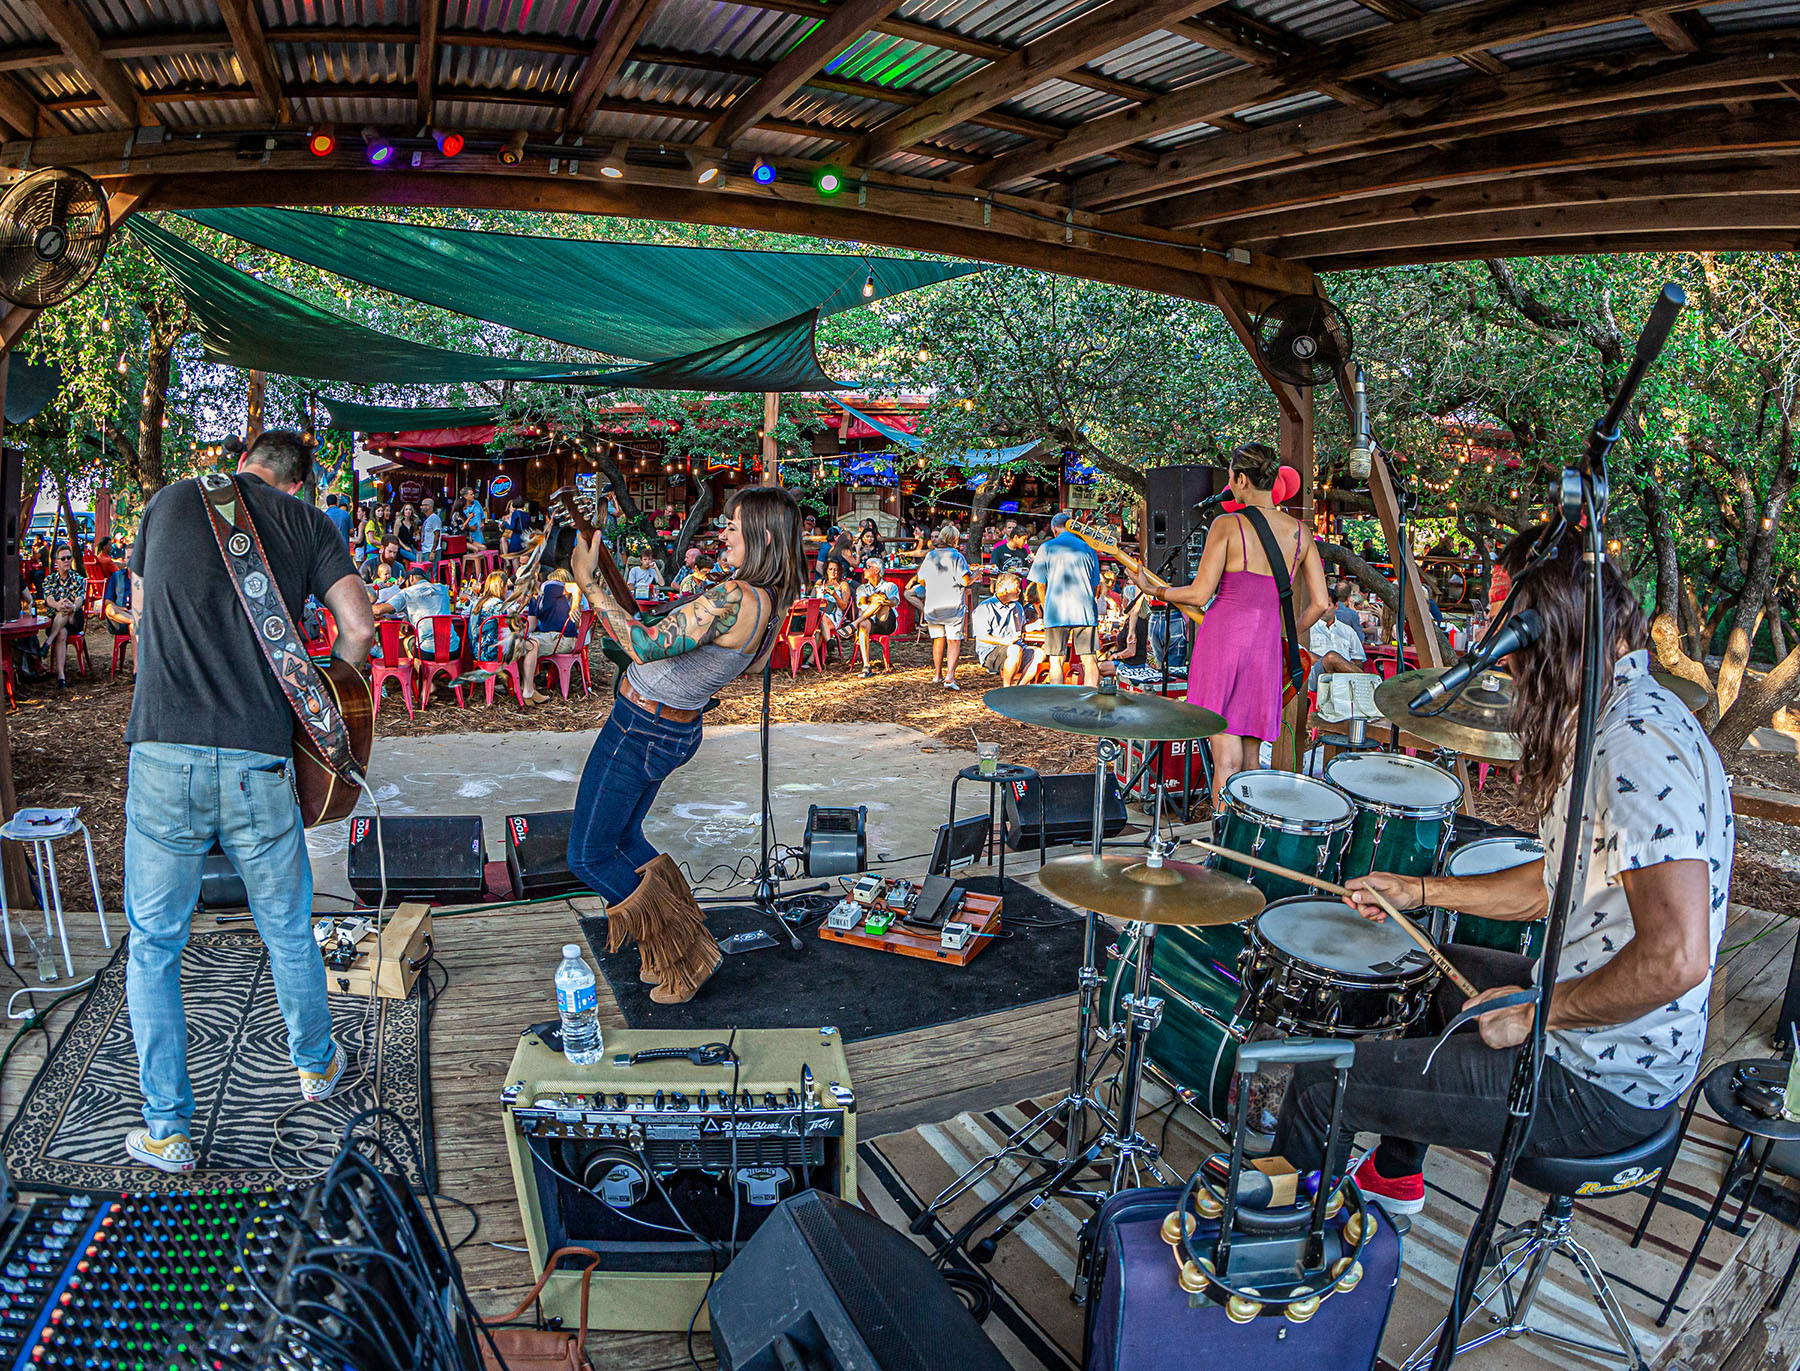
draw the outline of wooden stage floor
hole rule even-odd
[[[532,1276],[525,1256],[491,1244],[522,1244],[522,1233],[503,1141],[498,1093],[521,1028],[556,1015],[551,975],[562,943],[580,940],[572,904],[560,903],[465,915],[446,910],[437,922],[437,957],[451,979],[434,1010],[430,1048],[433,1115],[441,1191],[472,1204],[481,1215],[480,1232],[459,1254],[469,1288],[484,1313],[504,1312],[525,1292]],[[1003,1105],[1062,1088],[1073,1049],[1072,996],[989,1016],[852,1044],[848,1052],[864,1139],[953,1116],[962,1110]],[[1800,1295],[1790,1295],[1785,1309],[1767,1318],[1759,1312],[1800,1236],[1773,1221],[1700,1300],[1656,1364],[1675,1371],[1775,1371],[1800,1364]],[[1766,1054],[1799,925],[1791,919],[1736,906],[1724,940],[1705,1065],[1734,1056]],[[593,1340],[594,1362],[608,1371],[661,1371],[690,1365],[680,1335],[606,1333]],[[0,1083],[0,1118],[9,1122],[44,1055],[45,1035],[33,1033],[21,1043]],[[91,914],[71,913],[68,919],[78,975],[84,976],[108,959]],[[1502,1339],[1462,1362],[1477,1371],[1507,1371],[1510,1345]],[[599,994],[605,1023],[623,1026],[604,981]],[[448,1206],[444,1216],[454,1238],[466,1231],[466,1215]],[[74,1000],[51,1016],[52,1033],[67,1023]],[[695,1348],[710,1363],[703,1334]]]

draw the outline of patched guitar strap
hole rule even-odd
[[[198,476],[197,481],[224,562],[259,647],[294,714],[326,764],[347,784],[360,785],[362,778],[351,753],[347,725],[314,666],[267,563],[260,538],[234,475],[215,472]]]

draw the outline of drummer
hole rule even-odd
[[[1695,1075],[1702,1056],[1713,962],[1725,922],[1734,834],[1731,800],[1719,755],[1688,708],[1650,677],[1645,615],[1610,562],[1603,579],[1610,676],[1596,733],[1590,778],[1582,805],[1576,891],[1559,956],[1537,1107],[1524,1153],[1575,1158],[1613,1153],[1651,1136]],[[1361,1189],[1393,1213],[1416,1213],[1424,1204],[1423,1164],[1429,1144],[1493,1152],[1500,1144],[1516,1054],[1531,1032],[1535,1005],[1492,1011],[1445,1041],[1424,1071],[1436,1035],[1456,1011],[1531,985],[1539,968],[1523,955],[1476,947],[1450,946],[1443,950],[1481,993],[1467,1000],[1445,980],[1417,1037],[1358,1043],[1345,1101],[1343,1137],[1373,1131],[1382,1141],[1356,1174]],[[1489,919],[1519,921],[1543,918],[1560,859],[1580,684],[1580,644],[1585,596],[1580,539],[1570,535],[1547,564],[1527,572],[1529,534],[1502,555],[1519,584],[1517,608],[1534,608],[1545,626],[1538,642],[1511,655],[1522,794],[1537,811],[1545,855],[1539,861],[1492,874],[1459,878],[1373,874],[1348,881],[1357,912],[1379,922],[1376,890],[1400,908],[1440,907]],[[1301,1067],[1281,1111],[1274,1149],[1304,1170],[1320,1166],[1333,1089],[1329,1072]]]

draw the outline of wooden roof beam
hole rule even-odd
[[[441,22],[443,10],[443,0],[419,0],[419,19],[418,48],[415,60],[418,98],[417,118],[420,127],[429,129],[433,122]]]
[[[277,124],[289,123],[291,115],[280,81],[279,72],[271,56],[262,25],[258,0],[218,0],[231,46],[266,118]]]
[[[1427,247],[1386,249],[1364,253],[1348,253],[1319,261],[1318,269],[1335,271],[1470,260],[1487,257],[1512,258],[1634,253],[1758,251],[1790,253],[1800,249],[1800,231],[1791,226],[1785,228],[1728,231],[1710,228],[1663,232],[1645,231],[1542,238],[1520,238],[1482,246],[1478,251],[1468,244],[1443,244]]]
[[[1208,0],[1106,0],[1102,4],[945,89],[914,108],[896,115],[878,127],[854,149],[852,160],[868,165],[1004,102],[1052,78],[1075,69],[1181,17],[1209,7]]]
[[[39,132],[39,123],[47,113],[34,96],[12,76],[0,73],[0,119],[13,130],[15,136],[27,139],[35,138]],[[54,126],[57,131],[65,131],[59,120]]]
[[[1800,74],[1800,36],[1791,33],[1736,37],[1707,54],[1634,53],[1609,62],[1534,68],[1497,78],[1473,78],[1456,86],[1396,102],[1374,116],[1348,111],[1326,111],[1231,138],[1213,138],[1166,154],[1153,169],[1113,168],[1080,179],[1077,202],[1092,207],[1150,203],[1208,181],[1226,182],[1266,167],[1293,163],[1304,157],[1365,155],[1497,131],[1502,123],[1517,128],[1566,121],[1578,110],[1586,117],[1717,103],[1728,98],[1753,98],[1754,90]]]
[[[563,133],[578,133],[582,131],[657,8],[661,0],[613,0],[595,35],[592,47],[578,71],[562,123]]]
[[[33,10],[69,61],[100,96],[107,107],[129,127],[157,122],[134,83],[119,62],[104,55],[96,31],[74,0],[27,0],[27,7]]]
[[[878,23],[898,8],[901,0],[845,0],[747,90],[737,96],[703,136],[701,146],[727,147],[765,116],[778,111],[796,91]]]
[[[1438,59],[1612,22],[1646,12],[1639,0],[1567,0],[1553,7],[1519,5],[1515,0],[1472,0],[1335,42],[1298,57],[1277,51],[1265,30],[1235,38],[1214,19],[1171,25],[1174,31],[1246,61],[1253,69],[1214,77],[1141,106],[1082,124],[1060,143],[1042,151],[1026,150],[999,159],[979,184],[998,188],[1152,137],[1218,121],[1220,116],[1315,90],[1333,94],[1326,86]]]
[[[1701,44],[1684,17],[1673,13],[1654,11],[1646,11],[1636,16],[1670,51],[1688,53],[1700,51]],[[1696,15],[1695,21],[1701,22]]]

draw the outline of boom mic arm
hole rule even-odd
[[[1415,713],[1462,689],[1472,677],[1490,668],[1507,655],[1537,641],[1542,632],[1541,620],[1534,610],[1526,609],[1510,617],[1500,629],[1489,634],[1470,652],[1414,697],[1407,708]]]

